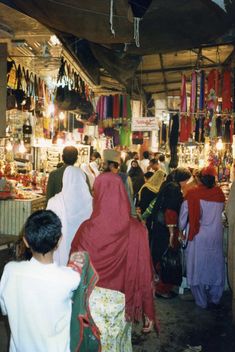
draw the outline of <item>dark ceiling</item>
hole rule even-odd
[[[104,0],[100,1],[94,0],[2,0],[1,2],[24,13],[40,22],[55,32],[83,66],[97,85],[108,76],[117,81],[129,91],[135,90],[136,85],[140,84],[139,70],[145,70],[143,64],[147,56],[158,55],[159,65],[155,68],[163,73],[166,68],[164,61],[164,55],[184,50],[199,49],[195,62],[198,62],[198,54],[202,55],[201,48],[217,46],[223,44],[235,45],[235,0],[124,0]],[[163,89],[167,89],[167,78],[162,76]],[[139,24],[139,41],[134,39]],[[112,2],[113,4],[113,18],[110,14]],[[109,79],[109,89],[112,89],[112,80]],[[150,88],[149,93],[156,92]],[[190,62],[193,68],[194,63]]]

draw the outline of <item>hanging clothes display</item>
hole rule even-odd
[[[187,104],[186,85],[186,76],[184,75],[182,75],[181,92],[181,108],[180,127],[180,142],[183,142],[181,143],[188,141],[191,131],[191,129],[190,116],[188,119],[187,114]]]
[[[230,118],[226,118],[225,120],[224,118],[224,136],[223,141],[226,143],[230,143],[230,134],[231,120]]]
[[[216,125],[217,137],[221,137],[222,135],[222,120],[221,116],[217,116],[216,121]]]
[[[177,148],[178,142],[179,124],[179,115],[177,114],[173,115],[172,114],[170,118],[169,131],[169,141],[170,151],[171,157],[169,165],[170,168],[176,168],[178,165],[178,161]]]
[[[210,138],[213,139],[217,137],[216,121],[216,116],[215,113],[212,117],[211,121],[210,132]]]
[[[190,120],[189,124],[188,129],[190,132],[190,134],[192,134],[195,128],[195,115],[197,108],[197,73],[194,71],[191,76],[191,86],[190,105]]]
[[[226,70],[223,74],[223,78],[222,97],[222,111],[225,112],[230,112],[232,108],[231,95],[231,72],[230,70]]]
[[[205,108],[205,73],[203,69],[200,73],[200,87],[199,104],[198,109],[199,107],[199,114],[196,118],[195,133],[195,141],[199,142],[204,142],[204,126],[205,114],[204,116]]]
[[[211,70],[207,78],[207,106],[208,110],[212,110],[215,111],[217,106],[218,100],[219,82],[219,71],[216,69],[212,69],[214,70]]]
[[[131,103],[129,95],[122,95],[116,94],[114,95],[104,96],[100,96],[97,103],[96,111],[98,118],[99,133],[102,134],[104,133],[107,137],[112,139],[114,145],[120,145],[128,147],[130,146],[130,135],[131,137],[130,123],[129,122],[132,116]]]

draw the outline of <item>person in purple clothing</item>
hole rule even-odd
[[[186,271],[187,281],[195,300],[195,304],[202,308],[214,308],[218,306],[224,289],[224,276],[223,237],[222,214],[225,198],[221,189],[217,186],[215,181],[216,171],[211,165],[202,169],[199,175],[200,184],[188,191],[185,199],[181,207],[179,219],[179,226],[182,231],[186,229],[186,235],[188,242],[186,250]]]

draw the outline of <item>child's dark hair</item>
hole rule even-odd
[[[33,251],[40,253],[44,255],[55,248],[61,236],[61,230],[62,226],[61,222],[59,218],[53,211],[49,210],[39,210],[30,215],[26,222],[25,227],[25,239],[27,240],[28,244]]]

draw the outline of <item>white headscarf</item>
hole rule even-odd
[[[54,261],[61,265],[66,265],[68,261],[71,243],[75,234],[82,222],[83,222],[89,218],[92,212],[92,198],[86,181],[86,177],[84,173],[79,167],[69,166],[65,170],[63,176],[63,186],[62,191],[50,199],[46,208],[56,212],[62,223],[62,232],[63,236],[60,244],[54,255]]]
[[[80,167],[85,173],[87,176],[88,177],[91,188],[93,188],[94,182],[96,177],[94,173],[93,174],[89,166],[90,165],[85,164],[87,163],[82,163]]]
[[[98,175],[99,177],[100,172],[98,168],[98,166],[96,162],[97,161],[92,161],[92,163],[91,161],[89,165],[92,169],[92,170],[97,178]]]

